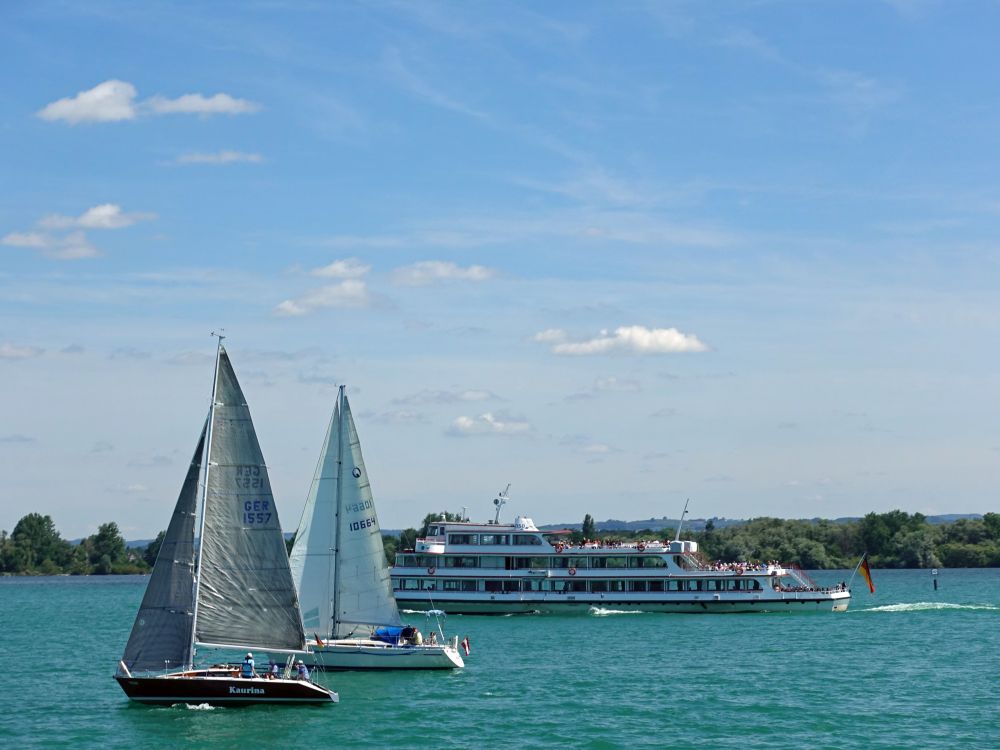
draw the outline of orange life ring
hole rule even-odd
[[[577,571],[575,567],[571,567],[567,570],[570,576],[575,576]]]
[[[644,543],[639,543],[637,548],[639,552],[644,552],[646,548]]]
[[[436,572],[436,568],[433,566],[429,567],[428,567],[427,571],[429,575],[434,575]]]

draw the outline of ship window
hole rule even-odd
[[[648,582],[648,590],[651,592],[660,592],[664,590],[664,582],[661,580],[652,580]]]
[[[479,543],[479,534],[451,534],[449,537],[449,543],[453,545],[474,545]]]
[[[508,545],[510,537],[509,535],[501,534],[480,534],[480,544],[485,545]]]
[[[521,589],[521,583],[519,579],[514,579],[512,580],[507,580],[503,582],[503,590],[506,592],[519,592]]]
[[[678,591],[683,590],[682,583],[684,582],[677,580],[671,580],[667,582],[667,591]]]
[[[610,580],[607,582],[608,586],[608,591],[613,592],[621,592],[625,590],[625,580],[617,579],[619,580]]]
[[[444,566],[451,568],[474,568],[478,567],[478,558],[474,556],[446,556],[444,559]]]
[[[590,591],[595,592],[606,592],[608,589],[608,581],[604,580],[591,580],[590,583]]]
[[[641,561],[640,567],[649,568],[661,568],[666,567],[667,563],[665,559],[658,555],[650,555],[639,558]]]
[[[629,591],[638,592],[643,592],[647,591],[647,581],[643,580],[629,580]]]
[[[404,567],[417,567],[417,559],[415,555],[409,554],[401,554],[397,556],[397,565]]]
[[[593,562],[591,567],[604,568],[623,568],[627,567],[627,558],[619,556],[601,556],[592,558]]]
[[[731,579],[726,582],[726,589],[732,591],[736,590],[740,588],[741,581],[735,579]]]
[[[503,569],[506,565],[506,558],[502,556],[483,555],[480,559],[480,568],[488,568]]]
[[[442,580],[442,589],[445,591],[456,591],[460,590],[460,585],[461,581],[457,580]]]
[[[422,579],[421,582],[421,590],[436,590],[437,586],[437,582],[436,579]]]
[[[576,592],[587,592],[587,582],[582,580],[574,580],[569,582],[566,588],[567,591]]]
[[[586,569],[588,566],[588,558],[583,556],[571,556],[562,555],[550,558],[550,564],[552,568],[569,568]]]
[[[541,587],[542,579],[523,579],[521,583],[522,583],[522,591],[540,591]]]
[[[513,537],[513,545],[541,545],[542,543],[541,539],[536,535],[516,534]]]
[[[428,526],[427,536],[436,536],[439,534],[439,530],[437,526]]]
[[[402,579],[402,588],[405,590],[418,590],[419,586],[419,579],[405,578],[407,579]]]

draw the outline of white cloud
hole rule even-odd
[[[40,348],[32,346],[24,346],[4,343],[0,345],[0,359],[26,359],[36,357],[42,355],[44,350]]]
[[[565,341],[568,337],[567,332],[561,329],[552,328],[536,333],[532,338],[532,340],[540,343],[557,343]]]
[[[488,412],[477,417],[459,416],[453,421],[447,432],[454,436],[494,435],[514,435],[530,433],[532,429],[531,424],[522,419],[500,415],[495,416]]]
[[[196,153],[183,154],[176,159],[175,163],[180,164],[219,164],[244,163],[259,163],[263,162],[263,158],[260,154],[243,152],[230,150],[224,150],[213,153]]]
[[[6,235],[0,241],[2,244],[15,247],[22,247],[36,249],[46,249],[49,245],[49,238],[43,234],[36,232],[26,232],[24,233],[14,232]]]
[[[143,221],[156,219],[156,214],[148,212],[140,212],[124,213],[119,205],[109,203],[92,207],[78,217],[69,217],[56,214],[45,217],[39,221],[39,226],[46,229],[62,229],[78,227],[85,229],[121,229]]]
[[[473,265],[463,268],[454,263],[445,261],[425,261],[398,268],[393,272],[393,281],[397,284],[407,286],[422,286],[447,281],[468,281],[479,282],[487,280],[496,276],[496,270],[480,265]]]
[[[552,353],[560,355],[581,355],[604,354],[620,351],[624,351],[641,354],[656,354],[706,351],[708,347],[694,335],[685,334],[674,328],[658,328],[652,329],[641,326],[625,326],[616,328],[612,333],[603,329],[597,337],[579,342],[566,341],[558,329],[550,329],[536,334],[534,340],[546,343],[552,343]]]
[[[9,233],[0,240],[0,244],[37,250],[46,256],[62,260],[76,260],[97,257],[102,254],[89,240],[83,230],[110,230],[126,228],[140,222],[156,219],[156,214],[148,212],[123,212],[119,205],[107,203],[95,206],[76,217],[53,214],[40,219],[36,225],[44,231],[17,232]]]
[[[413,394],[393,399],[393,403],[406,405],[429,404],[449,404],[463,402],[473,402],[502,399],[491,391],[479,389],[453,389],[448,391],[440,390],[436,391],[428,390],[423,390]]]
[[[220,93],[209,97],[199,94],[187,94],[174,99],[169,99],[158,95],[151,98],[145,102],[145,106],[155,114],[249,114],[261,110],[261,105],[247,100],[235,98],[225,93]]]
[[[283,301],[274,308],[274,314],[280,316],[301,316],[322,308],[367,308],[373,303],[365,282],[354,279],[348,279],[339,283],[309,290],[296,299]]]
[[[63,120],[73,125],[83,122],[108,122],[134,119],[136,115],[134,100],[137,92],[132,84],[117,80],[108,80],[89,90],[80,92],[74,97],[61,99],[47,105],[36,114],[41,118],[50,121]]]
[[[236,98],[224,93],[207,96],[198,93],[185,95],[172,99],[157,95],[142,102],[136,102],[137,90],[131,83],[112,79],[99,84],[90,90],[79,92],[76,96],[60,99],[47,105],[37,112],[37,116],[48,121],[64,121],[73,125],[83,122],[111,122],[134,119],[141,114],[163,115],[168,114],[198,114],[202,115],[251,113],[261,110],[261,105],[251,101]]]
[[[356,258],[348,258],[335,261],[325,266],[316,268],[310,271],[310,275],[331,278],[354,279],[359,278],[365,275],[370,271],[371,267]]]

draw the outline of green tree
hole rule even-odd
[[[397,549],[400,550],[413,550],[415,547],[415,543],[418,536],[417,530],[412,528],[408,528],[401,531]]]
[[[166,532],[163,530],[158,533],[156,538],[147,545],[142,554],[143,560],[151,567],[154,565],[163,541]]]
[[[17,568],[14,572],[23,572],[34,571],[48,561],[45,567],[49,570],[62,565],[69,559],[71,551],[69,543],[61,539],[50,516],[32,513],[22,517],[11,534],[11,540],[15,547],[14,557]]]
[[[597,532],[595,523],[593,518],[589,513],[584,516],[581,532],[582,536],[586,539],[593,539],[597,537]]]
[[[126,557],[125,542],[115,522],[108,522],[99,526],[97,533],[85,540],[89,545],[88,555],[91,563],[96,566],[94,573],[102,574],[109,573],[114,565],[119,562],[124,562]]]

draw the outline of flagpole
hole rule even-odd
[[[848,591],[850,591],[855,577],[861,565],[864,561],[867,556],[867,550],[862,555],[852,574],[847,587]]]

